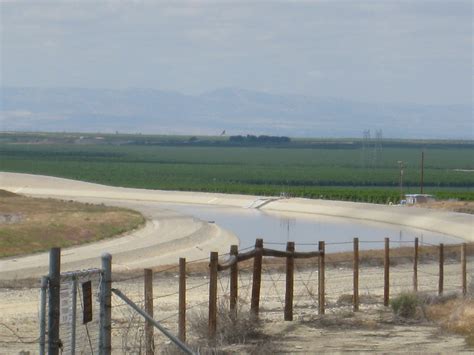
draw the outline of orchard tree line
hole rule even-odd
[[[291,140],[288,136],[276,136],[258,135],[260,136],[250,135],[243,136],[241,135],[238,135],[229,137],[229,142],[239,144],[282,144],[289,143]]]

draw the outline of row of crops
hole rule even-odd
[[[399,166],[397,161],[403,161],[404,167],[404,192],[419,192],[421,149],[410,147],[383,148],[378,150],[356,149],[302,149],[247,147],[200,147],[60,144],[5,144],[0,144],[0,170],[57,176],[118,186],[158,189],[203,191],[265,195],[277,195],[284,192],[294,196],[383,203],[399,201]],[[426,191],[447,198],[474,200],[474,163],[471,149],[447,147],[443,148],[438,147],[425,150],[425,164],[424,179]]]

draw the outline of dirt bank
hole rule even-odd
[[[403,225],[443,233],[473,241],[474,216],[465,214],[423,209],[334,201],[299,199],[290,199],[276,200],[269,203],[261,203],[262,198],[256,196],[146,190],[114,187],[44,176],[10,173],[0,173],[0,188],[14,192],[34,196],[43,196],[97,203],[105,202],[114,205],[138,210],[149,220],[144,229],[115,239],[63,250],[63,270],[81,269],[98,266],[100,253],[107,252],[114,254],[114,265],[117,270],[127,270],[173,263],[182,255],[195,259],[207,257],[211,250],[226,253],[230,244],[238,244],[238,239],[234,234],[206,221],[202,221],[157,207],[156,203],[165,202],[247,208],[260,205],[263,210],[281,213],[289,212],[307,216],[314,214],[344,217]],[[45,273],[47,269],[48,257],[46,253],[0,260],[0,280],[26,278],[36,278]]]
[[[278,199],[268,203],[258,203],[263,197],[247,195],[232,195],[209,193],[149,190],[113,187],[58,178],[44,176],[1,172],[0,177],[0,187],[7,190],[32,195],[41,195],[61,197],[65,198],[78,196],[83,197],[100,197],[111,199],[209,205],[216,206],[226,206],[247,208],[257,206],[264,210],[279,212],[290,212],[306,214],[315,214],[380,222],[401,225],[449,235],[470,241],[474,241],[474,215],[438,210],[419,208],[414,209],[406,206],[394,206],[336,201],[301,199],[303,198]]]

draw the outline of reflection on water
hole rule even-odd
[[[253,246],[256,238],[262,238],[266,244],[275,243],[272,247],[284,248],[287,241],[295,241],[297,250],[316,249],[318,241],[325,241],[327,252],[352,250],[352,239],[357,236],[360,240],[360,249],[370,249],[383,248],[383,241],[385,237],[390,237],[392,247],[412,245],[416,236],[423,243],[437,244],[442,243],[460,243],[459,239],[438,233],[431,232],[418,229],[383,223],[344,218],[315,215],[303,215],[299,214],[270,212],[253,209],[248,209],[194,205],[160,204],[165,208],[174,210],[185,214],[194,216],[202,220],[214,222],[226,229],[231,231],[239,237],[241,248]]]

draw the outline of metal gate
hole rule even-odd
[[[104,282],[104,269],[97,268],[60,273],[60,248],[53,248],[50,253],[50,266],[49,275],[42,277],[41,284],[40,327],[40,355],[46,354],[46,349],[50,355],[63,354],[97,354],[104,353],[104,330],[104,325],[110,328],[110,324],[107,320],[107,315],[110,310],[110,301],[106,302],[108,292],[104,292],[104,285],[110,282]],[[106,254],[102,256],[102,262],[110,265],[110,255]]]
[[[47,346],[48,355],[71,354],[90,354],[111,355],[111,301],[112,291],[149,322],[163,333],[183,351],[189,354],[195,354],[192,350],[170,333],[158,322],[126,297],[120,290],[112,289],[111,255],[105,252],[101,258],[101,269],[92,269],[60,273],[60,263],[61,253],[60,248],[53,248],[50,252],[49,275],[42,278],[41,283],[40,328],[40,354],[45,355]]]
[[[100,324],[99,320],[100,312],[100,301],[99,296],[101,277],[101,269],[89,269],[87,270],[73,271],[60,274],[59,295],[60,305],[59,328],[59,340],[58,347],[63,354],[98,354],[99,344]],[[46,346],[50,340],[46,335],[47,321],[46,323],[47,316],[50,312],[49,301],[49,278],[44,276],[42,284],[42,290],[40,318],[41,319],[40,332],[40,353],[44,355]]]

